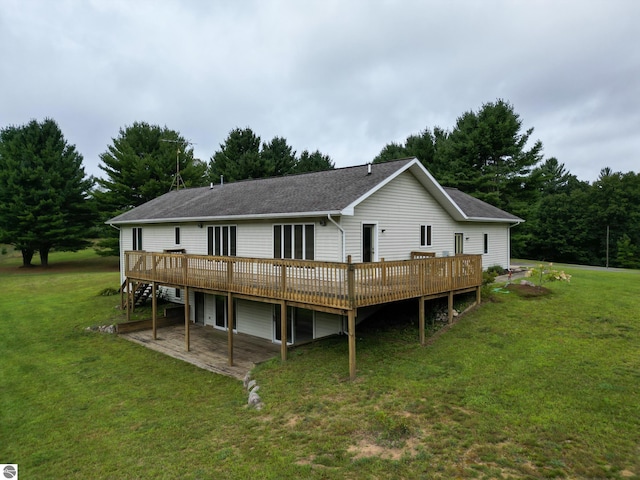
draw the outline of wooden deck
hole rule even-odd
[[[249,371],[257,364],[278,356],[280,352],[280,345],[275,344],[270,341],[242,334],[234,334],[234,366],[228,366],[227,333],[210,327],[194,324],[190,324],[190,350],[186,351],[184,347],[185,341],[185,329],[184,324],[160,328],[157,331],[157,340],[153,340],[151,330],[145,330],[120,334],[124,338],[175,358],[185,361],[205,370],[242,380]]]
[[[338,313],[367,306],[476,288],[482,284],[482,261],[480,255],[460,255],[449,257],[418,258],[411,260],[363,263],[350,263],[212,256],[136,251],[125,252],[125,276],[133,281],[199,289],[206,291],[228,293],[262,299],[295,302],[299,304],[333,309]]]
[[[287,325],[286,314],[288,305],[347,316],[350,378],[354,380],[356,373],[355,327],[358,308],[415,298],[419,299],[419,321],[420,343],[425,344],[424,302],[432,298],[447,296],[450,322],[452,318],[454,294],[474,291],[479,305],[482,280],[482,255],[456,255],[452,257],[428,257],[386,262],[350,263],[313,261],[200,255],[135,251],[126,251],[125,258],[126,291],[130,297],[126,302],[128,321],[133,298],[132,284],[152,284],[154,290],[159,285],[185,289],[185,317],[189,318],[189,290],[227,296],[228,312],[233,312],[233,298],[281,304],[281,338],[287,339]],[[183,326],[182,333],[176,333],[176,347],[165,352],[178,358],[204,358],[208,351],[219,352],[222,357],[228,351],[220,343],[215,349],[204,345],[196,349],[197,355],[189,355],[189,329]],[[243,367],[241,371],[224,365],[223,361],[199,360],[203,367],[219,373],[244,376],[256,359],[243,364],[232,352],[227,361]],[[286,343],[279,348],[282,361],[286,360],[287,352]],[[228,349],[235,350],[235,338],[228,338]],[[150,345],[152,332],[145,342]],[[155,302],[153,318],[157,320]],[[177,346],[184,342],[185,348]],[[157,340],[154,345],[163,343]]]

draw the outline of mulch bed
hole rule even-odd
[[[508,284],[505,288],[509,291],[518,295],[522,297],[529,298],[533,298],[545,296],[551,293],[552,291],[542,286],[535,286],[524,284]]]

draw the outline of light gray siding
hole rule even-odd
[[[270,340],[273,338],[273,305],[268,303],[254,302],[246,300],[237,300],[237,321],[238,325],[237,329],[239,333],[243,333]]]
[[[342,317],[338,315],[321,312],[315,312],[315,327],[314,338],[320,338],[331,335],[342,333]]]
[[[409,259],[412,251],[434,252],[438,256],[455,255],[454,233],[462,233],[464,241],[464,254],[483,254],[483,269],[496,264],[508,269],[509,261],[509,224],[498,223],[455,222],[409,171],[404,173],[386,185],[356,207],[354,217],[344,216],[340,222],[346,232],[346,254],[352,256],[352,262],[362,262],[362,225],[368,223],[376,225],[376,260],[384,259],[389,261]],[[420,225],[430,225],[432,229],[432,242],[430,246],[420,246]],[[489,253],[484,255],[484,233],[489,234]]]

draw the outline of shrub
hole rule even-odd
[[[563,271],[553,269],[553,264],[549,263],[548,265],[540,264],[535,267],[529,268],[524,275],[538,281],[538,285],[541,286],[543,282],[558,281],[563,281],[570,282],[571,276]]]

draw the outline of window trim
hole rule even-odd
[[[428,247],[432,246],[432,242],[433,230],[432,225],[428,224],[420,224],[420,247]]]
[[[229,224],[225,224],[223,225],[210,225],[206,227],[207,243],[207,255],[216,256],[237,256],[237,225]]]
[[[294,224],[273,224],[273,258],[284,259],[311,260],[315,259],[315,223],[296,223]]]
[[[141,251],[143,250],[142,245],[142,227],[132,227],[132,250],[137,251]]]
[[[464,254],[464,233],[457,232],[455,233],[454,234],[454,254],[456,255],[460,255]],[[458,250],[458,246],[460,247],[459,252]]]

